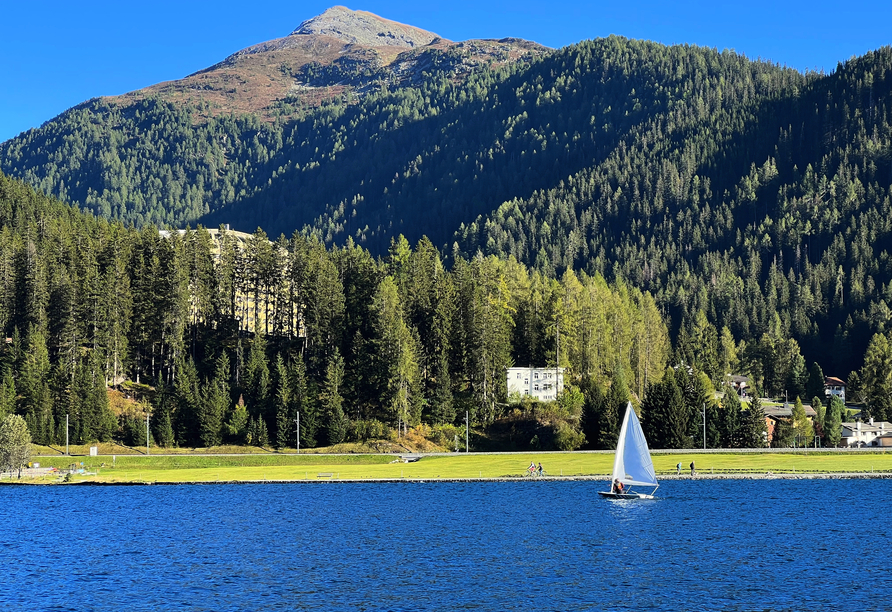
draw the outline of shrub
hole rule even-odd
[[[554,444],[557,450],[568,451],[574,450],[582,446],[586,441],[584,434],[562,421],[557,427],[554,436]]]
[[[387,425],[380,421],[375,419],[369,420],[358,420],[350,423],[348,433],[348,440],[353,441],[366,441],[372,439],[387,439],[390,435],[390,429]]]

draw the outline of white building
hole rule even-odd
[[[513,367],[507,369],[507,390],[509,395],[517,393],[523,396],[530,396],[540,401],[554,401],[563,389],[563,376],[565,368],[555,368]]]
[[[862,447],[867,446],[888,446],[890,442],[889,434],[892,434],[892,423],[883,421],[875,423],[872,418],[866,424],[861,421],[842,423],[841,445],[846,446]]]
[[[825,396],[830,399],[834,396],[838,396],[845,404],[846,396],[845,392],[846,390],[846,383],[842,380],[836,377],[825,376]]]

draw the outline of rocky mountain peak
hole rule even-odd
[[[342,6],[335,6],[304,22],[294,31],[291,35],[323,35],[333,37],[350,43],[373,47],[378,46],[391,46],[411,48],[427,45],[439,37],[435,34],[421,29],[387,20],[365,11],[355,11]]]

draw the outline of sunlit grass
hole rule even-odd
[[[291,480],[447,479],[520,477],[530,462],[541,463],[549,476],[605,476],[611,473],[614,456],[609,453],[547,453],[427,455],[416,462],[403,463],[394,455],[290,455],[281,454],[214,457],[198,455],[184,456],[118,456],[113,460],[109,457],[42,457],[41,465],[66,468],[72,463],[89,473],[73,477],[75,481],[112,482],[190,482]],[[711,474],[868,473],[892,472],[892,454],[874,453],[831,454],[818,452],[806,454],[749,453],[733,454],[655,454],[653,458],[657,474],[676,474],[676,464],[681,463],[681,474],[689,474],[689,463],[694,461],[698,473],[703,476]]]

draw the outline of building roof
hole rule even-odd
[[[825,376],[825,385],[840,386],[846,386],[846,382],[839,378],[830,376]]]
[[[790,403],[785,406],[763,406],[762,409],[766,417],[775,418],[783,418],[792,416],[793,403]],[[815,410],[809,405],[804,405],[805,412],[806,416],[814,418],[817,414]]]
[[[875,422],[871,424],[870,422],[862,422],[860,424],[862,433],[885,433],[887,432],[892,433],[892,423],[884,421]],[[859,422],[843,422],[841,426],[854,432],[857,431]]]

